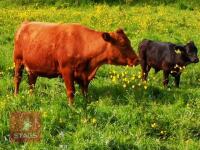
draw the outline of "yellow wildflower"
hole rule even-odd
[[[97,120],[94,118],[92,120],[93,125],[94,124],[95,124]]]
[[[0,102],[0,108],[3,109],[5,108],[5,102]]]
[[[87,123],[87,119],[85,118],[81,120],[83,123]]]
[[[112,80],[114,82],[116,82],[116,77],[113,77]]]
[[[134,80],[135,78],[135,76],[134,76],[130,79]]]
[[[158,124],[155,123],[151,124],[152,129],[153,128],[156,128],[158,126],[156,125]]]
[[[47,112],[43,112],[43,115],[42,115],[45,119],[47,116]]]

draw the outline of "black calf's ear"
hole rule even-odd
[[[186,45],[195,45],[193,41],[191,41]]]
[[[109,33],[105,32],[103,34],[102,32],[102,37],[105,41],[110,42],[112,39],[111,35]]]
[[[176,45],[174,48],[174,49],[177,54],[181,54],[180,53],[185,51],[185,50],[184,46]]]

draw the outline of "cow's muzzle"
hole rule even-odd
[[[132,67],[133,66],[138,66],[136,65],[140,64],[140,60],[137,58],[133,58],[135,59],[128,59],[128,65]]]

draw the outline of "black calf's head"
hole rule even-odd
[[[199,61],[199,59],[197,55],[198,51],[196,46],[195,45],[193,41],[190,42],[184,46],[185,50],[185,53],[189,59],[191,63],[198,63]]]
[[[196,46],[195,45],[193,41],[192,41],[188,43],[184,46],[180,45],[176,45],[175,48],[175,52],[178,54],[182,54],[187,59],[186,61],[190,63],[198,63],[199,61],[199,59],[197,55],[198,51]]]

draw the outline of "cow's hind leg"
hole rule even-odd
[[[33,74],[29,74],[28,77],[28,81],[29,79],[28,83],[29,81],[30,92],[32,95],[33,89],[34,89],[37,78],[37,75]]]
[[[16,60],[15,63],[15,68],[14,83],[15,89],[14,94],[17,95],[19,91],[19,87],[22,77],[23,69],[24,67],[22,63],[22,60]]]
[[[62,68],[61,70],[63,79],[64,79],[65,84],[66,88],[66,92],[69,99],[69,106],[72,106],[74,99],[75,92],[74,79],[74,75],[73,71],[69,68]]]

